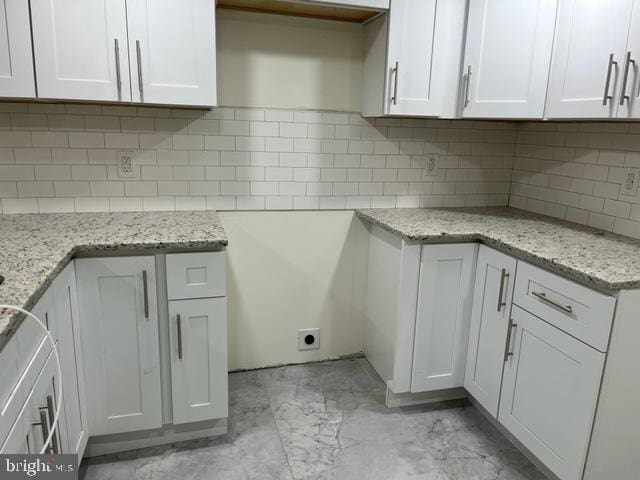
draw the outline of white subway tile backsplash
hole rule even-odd
[[[245,209],[390,207],[404,205],[454,205],[507,204],[516,134],[516,125],[503,122],[438,121],[417,119],[364,119],[357,113],[235,108],[217,108],[211,111],[111,105],[17,104],[0,102],[0,154],[0,212],[60,210],[64,211],[181,210],[190,208]],[[524,139],[545,139],[555,145],[521,149],[517,153],[554,158],[553,175],[538,157],[535,171],[518,162],[513,176],[535,190],[515,189],[532,194],[531,199],[541,202],[544,196],[560,201],[555,188],[562,184],[575,197],[575,207],[598,208],[596,197],[631,204],[619,197],[619,172],[604,171],[612,166],[638,166],[640,157],[633,149],[616,156],[615,140],[601,137],[625,132],[619,128],[614,131],[595,130],[584,140],[612,145],[600,158],[589,149],[558,146],[569,134],[583,132],[554,130],[552,135],[525,134]],[[133,152],[136,178],[119,178],[117,171],[117,151]],[[426,152],[440,154],[439,173],[428,181],[421,181]],[[621,212],[619,204],[603,203],[601,212],[590,218],[591,223],[608,224],[611,211]],[[565,172],[561,168],[566,161],[584,166]],[[44,206],[48,198],[60,199]],[[579,172],[582,176],[559,175]],[[17,198],[20,194],[34,197]]]

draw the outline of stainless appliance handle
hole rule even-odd
[[[624,105],[625,98],[630,103],[630,97],[627,93],[627,87],[629,71],[630,64],[636,64],[635,60],[631,59],[631,51],[628,51],[626,55],[623,76],[623,80],[619,105]]]
[[[532,291],[532,295],[536,297],[541,301],[550,305],[558,309],[567,314],[573,314],[572,305],[563,305],[559,303],[554,300],[547,297],[545,292],[538,292]]]
[[[602,103],[603,106],[606,106],[608,100],[612,100],[613,96],[609,94],[611,79],[613,67],[615,65],[617,66],[618,62],[614,60],[614,55],[612,52],[609,57],[608,64],[607,74],[606,78],[604,91]]]
[[[148,284],[147,271],[143,270],[142,274],[143,284],[143,293],[144,311],[144,315],[146,319],[149,319],[149,305],[148,288]]]
[[[181,315],[177,314],[177,332],[178,354],[178,359],[181,360],[183,359],[182,335],[181,320]]]
[[[514,355],[512,354],[514,354],[513,350],[510,350],[511,345],[512,331],[517,328],[517,324],[512,321],[514,320],[510,318],[509,320],[507,336],[505,347],[504,360],[504,362],[508,361],[509,357]]]
[[[507,305],[507,301],[503,301],[503,297],[505,293],[505,280],[509,278],[510,274],[506,272],[506,268],[501,268],[501,276],[499,292],[497,306],[497,311],[500,312],[502,307]]]
[[[120,56],[119,46],[119,42],[117,38],[114,40],[115,46],[115,59],[116,73],[116,77],[118,96],[118,100],[121,101],[122,99],[122,93],[121,70],[120,61],[119,54]]]
[[[137,63],[138,83],[140,95],[140,101],[143,102],[144,100],[144,91],[142,73],[142,58],[140,41],[136,39],[136,47]]]

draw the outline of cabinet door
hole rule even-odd
[[[173,423],[178,424],[227,417],[228,413],[227,390],[227,334],[226,297],[215,298],[169,301],[169,310],[171,334],[171,369],[173,412]]]
[[[464,244],[460,245],[428,245],[422,247],[417,314],[416,319],[411,389],[412,393],[458,387],[463,387],[473,293],[473,286],[477,249],[476,244]]]
[[[434,38],[437,0],[391,0],[388,40],[387,65],[387,93],[385,103],[386,113],[394,115],[424,115],[437,116],[440,112],[440,101],[434,90],[433,60],[435,52],[434,47]]]
[[[59,391],[60,378],[58,377],[57,360],[52,352],[37,379],[28,402],[31,413],[31,435],[33,439],[33,445],[37,453],[41,452],[52,428],[58,406],[60,402]],[[59,419],[50,443],[49,443],[45,452],[59,454],[65,451],[66,416],[64,408],[61,408]]]
[[[22,408],[19,413],[6,438],[0,441],[0,454],[28,454],[41,453],[35,449],[34,438],[32,431],[31,409],[29,404],[31,397],[27,398],[27,403],[23,404]]]
[[[34,54],[39,97],[44,98],[107,101],[131,101],[130,93],[126,9],[124,0],[31,0]]]
[[[468,117],[532,118],[542,118],[546,94],[553,40],[557,0],[479,0],[470,2],[465,55],[465,86],[463,116]]]
[[[479,252],[476,273],[468,353],[464,386],[491,415],[497,416],[503,368],[504,351],[513,294],[514,279],[516,271],[516,260],[481,244]]]
[[[82,354],[80,338],[80,326],[77,301],[77,292],[74,263],[72,262],[58,275],[52,286],[59,332],[58,349],[63,373],[62,386],[63,404],[66,420],[66,441],[63,447],[63,453],[76,453],[81,458],[88,439],[85,388],[82,364]]]
[[[627,44],[626,54],[621,64],[621,76],[619,100],[619,105],[617,113],[618,117],[625,118],[636,118],[640,117],[640,1],[635,1],[634,4]]]
[[[33,67],[33,55],[31,41],[31,36],[28,0],[0,0],[0,97],[35,97],[35,83]]]
[[[81,334],[89,425],[92,436],[156,428],[162,425],[161,404],[159,346],[155,266],[154,257],[121,257],[98,259],[77,259],[76,264],[81,324]]]
[[[215,2],[204,0],[177,1],[173,0],[128,0],[127,5],[129,40],[129,55],[131,59],[131,77],[133,101],[150,103],[212,106],[216,105],[216,61],[215,38]]]
[[[562,480],[580,480],[582,476],[598,395],[605,355],[541,320],[518,307],[514,307],[512,314],[513,320],[513,330],[512,345],[507,345],[510,354],[505,367],[499,421],[522,443]]]
[[[558,19],[547,101],[546,118],[604,118],[616,115],[618,104],[620,69],[623,62],[633,0],[612,0],[604,2],[600,0],[560,0]]]

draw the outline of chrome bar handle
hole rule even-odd
[[[142,59],[140,41],[136,39],[136,47],[137,63],[138,83],[140,95],[140,101],[143,102],[144,100],[144,91],[142,73]]]
[[[607,73],[604,92],[603,96],[602,105],[606,106],[608,100],[612,100],[613,96],[609,94],[611,79],[613,67],[615,65],[617,66],[618,62],[614,60],[614,55],[612,52],[609,57]]]
[[[181,315],[177,314],[177,332],[178,354],[178,359],[181,360],[183,359],[182,336],[181,319]]]
[[[40,423],[31,423],[35,426],[40,426],[42,430],[43,440],[43,447],[45,442],[47,442],[49,435],[49,422],[47,412],[47,407],[40,407],[39,411],[40,419]],[[44,451],[50,454],[52,449],[49,445]]]
[[[465,89],[464,102],[463,108],[467,107],[470,101],[469,100],[470,82],[472,73],[471,69],[471,65],[468,65],[466,77]]]
[[[50,427],[53,431],[55,428],[54,422],[55,414],[55,406],[54,401],[52,395],[48,395],[46,399],[47,406],[46,406],[50,423]],[[61,453],[59,450],[58,440],[58,436],[56,432],[52,436],[51,447],[52,453],[57,454]]]
[[[502,307],[507,305],[507,301],[503,301],[503,297],[505,293],[505,280],[509,278],[510,274],[506,272],[506,268],[501,268],[501,276],[499,292],[497,306],[497,311],[500,312]]]
[[[143,284],[143,293],[144,311],[144,315],[146,319],[149,319],[149,307],[148,284],[148,280],[147,271],[143,270],[142,274]]]
[[[115,46],[115,59],[116,73],[116,77],[118,96],[118,100],[121,101],[122,99],[122,89],[121,72],[120,61],[119,54],[120,56],[119,46],[119,42],[117,38],[114,40]]]
[[[509,357],[514,355],[512,354],[514,354],[513,350],[510,350],[511,344],[512,332],[516,327],[517,329],[517,324],[512,321],[514,320],[510,318],[509,320],[507,336],[506,340],[504,358],[504,362],[508,361]]]
[[[636,61],[631,58],[631,51],[628,51],[626,55],[623,76],[623,80],[619,105],[623,106],[625,99],[629,102],[631,100],[629,95],[627,95],[627,87],[629,71],[630,64],[636,65]]]
[[[392,103],[397,106],[398,97],[397,99],[398,85],[399,63],[400,62],[396,61],[395,66],[392,70],[394,74],[394,84],[393,95],[391,99]]]
[[[536,297],[541,301],[550,305],[558,309],[567,314],[573,314],[572,305],[563,305],[559,303],[554,300],[547,297],[545,292],[538,292],[532,291],[532,295]]]

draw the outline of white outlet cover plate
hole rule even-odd
[[[638,188],[639,173],[639,169],[633,168],[624,170],[624,175],[621,194],[629,196],[635,196],[637,192]]]
[[[299,340],[299,351],[308,350],[315,350],[320,348],[320,329],[318,328],[299,329],[298,342]],[[308,346],[305,342],[305,337],[308,335],[313,335],[315,338],[315,342]]]
[[[439,154],[435,153],[429,153],[424,156],[425,160],[423,171],[423,177],[432,177],[438,175],[439,163]]]
[[[134,152],[128,151],[117,151],[117,158],[118,178],[138,178],[138,168],[134,161]],[[131,163],[131,170],[129,171],[124,170],[123,166],[126,159],[128,159]]]

